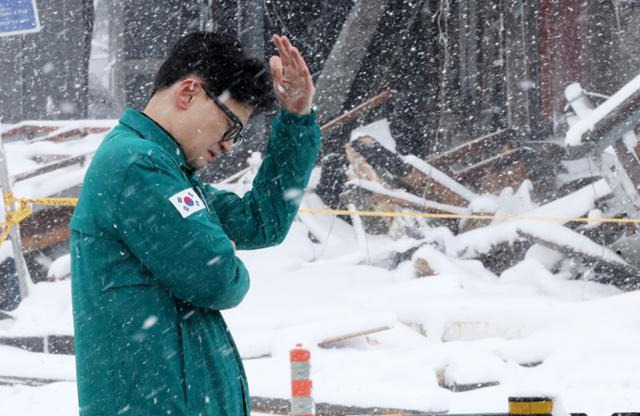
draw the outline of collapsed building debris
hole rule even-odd
[[[564,143],[556,140],[525,142],[510,129],[503,129],[425,158],[397,153],[392,137],[381,139],[374,134],[355,134],[344,149],[349,165],[345,186],[336,204],[343,208],[352,204],[355,209],[384,212],[407,211],[434,214],[434,218],[407,218],[388,216],[368,216],[361,218],[365,232],[373,234],[409,235],[418,239],[428,234],[430,227],[445,225],[453,234],[450,244],[441,250],[456,258],[480,260],[486,268],[497,275],[518,263],[534,245],[542,245],[578,262],[600,281],[609,282],[625,289],[635,288],[638,284],[637,271],[640,266],[640,236],[635,223],[623,220],[640,217],[640,163],[636,133],[640,129],[640,76],[600,105],[593,105],[576,84],[567,87],[567,99],[572,113],[567,118],[570,124]],[[42,251],[68,240],[68,223],[73,208],[57,207],[37,211],[23,223],[22,235],[27,253]],[[59,142],[107,130],[110,126],[78,123],[72,125],[25,122],[4,132],[3,141],[25,140],[29,143],[50,141]],[[36,169],[16,175],[14,181],[28,181],[72,166],[85,164],[92,153],[67,155],[39,154],[32,159],[39,164]],[[559,245],[518,228],[510,217],[567,217],[550,221],[576,236]],[[396,91],[387,90],[321,127],[326,132],[353,120],[392,98]],[[621,259],[624,265],[586,254],[573,243],[582,238],[609,249]],[[598,215],[621,220],[618,222],[586,223],[569,219]],[[423,270],[418,274],[428,275],[429,266],[417,261]],[[464,243],[472,240],[489,242],[481,246]],[[77,196],[77,189],[64,191],[65,196]],[[323,172],[321,179],[332,175]],[[449,215],[444,220],[439,214]]]
[[[567,115],[570,125],[564,143],[556,140],[523,142],[509,130],[501,130],[424,159],[396,153],[393,140],[381,133],[354,135],[344,151],[349,161],[347,188],[341,199],[342,208],[352,203],[359,210],[422,212],[426,219],[412,235],[427,235],[430,229],[444,224],[436,214],[451,214],[446,225],[454,234],[442,252],[454,258],[480,260],[486,269],[498,275],[523,260],[532,247],[544,247],[573,262],[573,277],[615,285],[624,291],[640,288],[640,240],[636,220],[640,218],[640,161],[637,135],[640,131],[640,76],[598,106],[592,104],[577,83],[567,87],[567,97],[572,113]],[[397,217],[367,217],[363,221],[368,234],[388,233]],[[418,276],[437,274],[428,260],[419,257],[414,262]],[[531,227],[525,220],[537,222]],[[598,217],[606,217],[607,221],[598,221]]]

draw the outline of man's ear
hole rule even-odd
[[[195,96],[200,88],[200,84],[198,81],[191,79],[186,79],[179,82],[175,94],[176,104],[179,109],[184,110],[188,109],[191,105]]]

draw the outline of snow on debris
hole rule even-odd
[[[584,187],[580,190],[569,195],[524,213],[520,213],[520,217],[525,219],[499,223],[461,233],[451,239],[451,244],[447,246],[448,254],[456,256],[460,256],[464,258],[471,258],[483,253],[487,253],[500,242],[512,243],[519,238],[517,231],[519,224],[528,219],[546,217],[551,219],[545,222],[566,223],[568,218],[575,218],[586,214],[595,207],[595,201],[609,194],[611,190],[605,180],[601,179],[593,184]]]
[[[352,131],[350,137],[350,142],[361,136],[368,136],[372,137],[385,148],[393,152],[396,150],[396,143],[391,133],[389,121],[385,118],[358,128]]]
[[[590,281],[571,280],[570,274],[554,270],[559,253],[535,244],[525,259],[497,276],[473,258],[496,243],[518,239],[518,229],[561,244],[568,238],[586,252],[619,263],[619,256],[566,232],[561,219],[544,224],[523,221],[493,224],[455,236],[448,227],[425,227],[424,239],[416,240],[408,237],[395,241],[386,236],[364,235],[364,244],[357,245],[357,234],[349,223],[332,215],[299,213],[286,240],[278,247],[238,253],[252,274],[252,288],[240,307],[223,312],[246,364],[252,395],[287,399],[290,392],[288,350],[300,341],[311,350],[315,400],[345,405],[393,407],[452,413],[506,411],[507,398],[515,392],[540,392],[557,397],[568,410],[607,415],[615,411],[640,408],[640,361],[635,347],[640,341],[637,292],[623,293],[617,288]],[[0,336],[72,335],[69,280],[36,284],[30,296],[11,314],[17,319],[0,321]],[[564,198],[537,208],[531,201],[526,182],[514,193],[511,189],[497,196],[473,196],[473,209],[534,216],[570,217],[595,214],[595,201],[612,193],[605,181],[598,181]],[[67,413],[77,413],[74,383],[64,382],[38,387],[0,387],[0,401],[15,414],[42,414],[49,406]],[[75,376],[73,357],[25,352],[12,347],[0,347],[0,375],[73,381]],[[69,273],[68,258],[63,257],[54,262],[49,275],[62,279]],[[26,181],[24,192],[33,195],[45,194],[49,182]],[[302,199],[303,208],[326,209],[319,197],[309,191]],[[428,262],[431,273],[418,278],[415,263],[420,258]],[[81,167],[64,171],[62,183],[83,174]],[[481,384],[482,389],[454,393],[449,388]],[[243,179],[237,185],[225,184],[226,189],[242,192],[247,188]],[[389,193],[407,200],[407,194]],[[416,168],[427,168],[416,161]]]
[[[452,190],[467,200],[472,200],[478,197],[476,194],[452,179],[437,169],[421,159],[413,155],[402,156],[402,158],[405,162],[411,165],[420,171],[435,179],[440,183],[444,184],[447,188]]]
[[[286,398],[290,395],[288,349],[301,340],[311,350],[315,400],[347,405],[378,406],[452,412],[505,412],[507,397],[514,391],[546,391],[561,396],[566,408],[583,410],[590,414],[611,414],[621,402],[640,407],[636,392],[640,387],[640,367],[635,346],[640,342],[640,319],[636,313],[639,292],[620,294],[620,290],[593,282],[571,281],[554,274],[532,257],[498,277],[483,269],[479,262],[462,260],[444,253],[437,245],[424,245],[415,254],[430,259],[435,275],[417,279],[410,260],[391,270],[366,264],[362,257],[348,257],[357,250],[353,228],[336,217],[301,214],[281,247],[238,253],[252,273],[252,289],[240,307],[224,312],[246,364],[252,395]],[[69,281],[34,285],[37,290],[14,314],[19,318],[6,333],[23,335],[57,331],[70,328]],[[74,376],[72,358],[47,366],[49,373],[35,371],[41,366],[29,364],[49,355],[22,352],[8,347],[0,349],[6,373],[67,379]],[[0,389],[0,400],[13,393],[25,398],[38,392],[45,401],[49,387]],[[452,393],[441,384],[500,383],[480,390]],[[61,407],[74,407],[75,395],[63,387],[57,398]],[[366,237],[374,251],[385,241],[388,247],[395,243],[386,238]],[[318,347],[318,341],[342,335],[344,339],[325,348]],[[346,335],[384,326],[390,329],[350,338]],[[323,240],[316,242],[309,240],[310,223]],[[434,229],[435,240],[446,241],[451,235]],[[306,206],[319,206],[314,195],[306,195]],[[600,389],[611,396],[594,395]],[[332,237],[331,222],[337,235]]]
[[[640,75],[638,75],[620,89],[612,96],[591,112],[587,118],[581,119],[569,128],[566,134],[565,143],[570,146],[576,146],[581,143],[582,137],[585,133],[594,128],[596,124],[609,114],[614,109],[640,89]]]
[[[465,208],[440,203],[427,200],[416,196],[400,189],[388,189],[376,182],[358,179],[347,182],[347,185],[355,185],[364,189],[395,198],[408,201],[416,205],[437,210],[459,214],[464,214],[469,211]]]

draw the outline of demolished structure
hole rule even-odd
[[[373,216],[363,218],[364,228],[370,234],[393,233],[427,240],[434,227],[445,225],[453,235],[440,250],[453,258],[481,260],[488,270],[499,275],[529,256],[539,257],[551,272],[567,271],[570,279],[586,279],[614,285],[627,291],[640,288],[640,236],[636,225],[640,222],[640,165],[637,134],[640,130],[640,75],[596,107],[577,83],[566,88],[570,125],[564,140],[525,142],[507,130],[498,131],[422,160],[412,155],[399,155],[388,128],[382,122],[354,132],[346,150],[350,166],[341,209],[351,204],[361,210],[384,212],[407,212],[407,216]],[[417,273],[422,276],[436,273],[428,258],[420,257],[418,251],[414,257]],[[414,221],[416,211],[424,214],[420,222]]]

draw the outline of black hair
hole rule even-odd
[[[209,91],[218,96],[228,92],[232,98],[241,103],[251,105],[256,112],[272,109],[275,103],[270,72],[260,60],[246,56],[240,42],[232,36],[227,34],[210,32],[194,32],[180,38],[158,71],[154,80],[153,94],[158,91],[168,87],[190,75],[198,75],[203,79]]]

